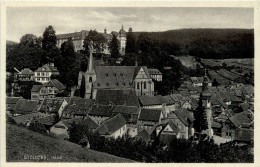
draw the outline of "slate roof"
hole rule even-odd
[[[235,139],[234,139],[235,141],[250,142],[254,140],[254,130],[241,128],[237,128],[239,129],[236,129],[235,134]]]
[[[39,92],[43,86],[44,85],[33,85],[32,90],[31,88],[31,92]]]
[[[162,109],[141,109],[141,110],[138,120],[143,121],[155,122],[159,122],[160,117],[162,112]]]
[[[43,66],[38,68],[35,72],[44,72],[42,71],[47,72],[58,72],[57,68],[48,64],[47,64],[43,65]],[[42,70],[43,67],[45,70]]]
[[[119,105],[134,106],[139,107],[139,104],[138,99],[134,90],[132,89],[123,90],[111,89],[98,89],[97,91],[96,98],[96,102],[97,104],[108,105],[112,103],[114,104],[112,105]]]
[[[244,124],[248,124],[252,122],[253,121],[253,117],[250,117],[250,113],[251,115],[252,113],[248,111],[243,111],[245,112],[242,112],[231,117],[229,117],[229,119],[233,124],[234,126],[238,128],[239,127]]]
[[[168,124],[176,135],[180,132],[180,128],[179,130],[178,126],[176,126],[170,119],[167,124],[163,130],[167,127]]]
[[[114,110],[111,112],[115,113],[128,114],[139,114],[139,108],[134,106],[116,106]]]
[[[52,79],[54,80],[51,80],[43,85],[43,87],[55,87],[60,91],[65,89],[66,87],[60,82],[56,79]]]
[[[162,75],[162,73],[157,69],[148,69],[149,74],[152,75]]]
[[[157,96],[144,96],[146,95],[138,97],[140,104],[143,106],[157,105],[161,105],[162,103]]]
[[[101,135],[110,135],[117,131],[119,129],[126,124],[126,120],[124,118],[121,114],[119,114],[103,122],[95,131],[96,132],[97,132]]]
[[[112,115],[112,111],[113,111],[115,107],[114,106],[104,105],[99,105],[94,107],[93,106],[92,110],[89,111],[88,115],[91,116],[96,116],[107,117],[111,117]]]
[[[169,96],[165,96],[157,95],[159,96],[155,96],[160,100],[161,103],[166,103],[166,105],[170,105],[175,104],[174,100],[168,95]]]
[[[183,122],[187,127],[189,124],[189,123],[194,121],[195,120],[194,118],[187,109],[180,109],[172,112],[182,121],[180,122]]]
[[[14,109],[15,114],[22,114],[20,115],[27,114],[33,112],[35,112],[36,111],[38,106],[36,105],[38,105],[36,101],[27,100],[25,99],[21,99],[17,104]]]
[[[95,66],[96,78],[96,82],[94,83],[94,87],[99,88],[133,88],[133,79],[135,71],[136,66]]]
[[[28,68],[26,68],[22,70],[19,74],[26,75],[34,75],[34,72]]]

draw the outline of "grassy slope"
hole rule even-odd
[[[24,155],[45,155],[48,159],[47,161],[52,162],[58,161],[69,162],[131,162],[129,160],[104,153],[99,152],[84,148],[76,144],[66,141],[62,140],[58,140],[54,138],[30,131],[26,129],[12,125],[7,124],[7,130],[6,141],[7,145],[6,147],[7,153],[7,157],[6,162],[29,161],[45,161],[47,160],[24,160]],[[63,158],[60,160],[55,160],[51,159],[51,156],[60,156]]]

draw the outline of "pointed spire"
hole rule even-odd
[[[93,66],[94,68],[93,61],[93,41],[91,41],[88,47],[89,49],[90,54],[89,59],[88,70],[86,71],[93,71]]]
[[[105,27],[104,32],[106,35],[107,33],[107,31]]]
[[[121,28],[123,31],[123,25],[122,23],[122,28]]]

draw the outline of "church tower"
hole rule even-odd
[[[88,99],[92,99],[93,93],[93,84],[96,80],[96,75],[94,67],[93,52],[93,43],[91,42],[88,48],[89,48],[89,53],[90,51],[89,58],[89,59],[87,71],[86,70],[84,77],[85,75],[85,98]]]
[[[210,79],[209,81],[209,78],[207,77],[206,70],[205,68],[205,73],[204,77],[202,91],[203,89],[201,96],[202,100],[202,104],[205,109],[207,118],[208,128],[208,134],[210,139],[211,139],[213,135],[212,124],[213,119],[212,118],[211,98],[211,94],[208,89]]]

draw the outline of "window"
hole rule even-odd
[[[108,73],[104,74],[108,77]]]
[[[38,71],[37,76],[40,76],[40,73]]]
[[[116,76],[116,73],[114,73],[114,76]]]
[[[40,81],[40,78],[37,78],[38,81]]]
[[[45,76],[45,73],[42,73],[42,76]]]
[[[119,86],[119,83],[117,81],[116,86]]]
[[[45,78],[42,78],[42,81],[45,81]]]
[[[121,76],[123,76],[123,73],[120,73]]]
[[[92,77],[89,77],[89,82],[92,82]]]
[[[109,86],[109,83],[107,81],[106,86]]]
[[[137,84],[137,89],[140,89],[140,86],[138,81]]]
[[[146,89],[146,82],[144,82],[144,89]]]

